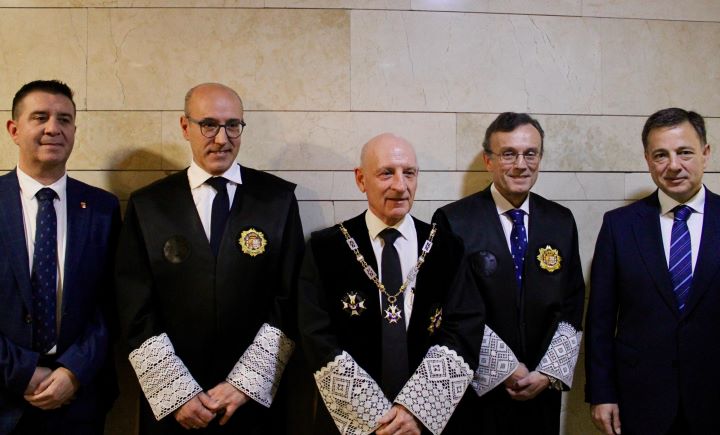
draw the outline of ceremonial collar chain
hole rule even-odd
[[[352,238],[347,230],[341,222],[339,226],[344,236],[349,247],[355,255],[356,259],[360,264],[363,270],[368,277],[387,298],[389,304],[394,305],[398,296],[405,291],[410,281],[414,280],[425,260],[426,255],[430,252],[433,244],[432,242],[437,231],[435,222],[433,225],[428,238],[423,245],[421,253],[416,263],[408,274],[405,280],[398,290],[394,295],[390,295],[385,288],[384,284],[380,281],[378,275],[371,266],[367,262],[359,250],[356,241]]]

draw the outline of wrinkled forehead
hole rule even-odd
[[[242,102],[234,92],[228,89],[220,87],[208,87],[195,90],[188,103],[189,115],[199,118],[232,119],[230,118],[242,119],[243,115],[243,107]]]

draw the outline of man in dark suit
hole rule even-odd
[[[2,304],[0,319],[0,434],[103,434],[105,415],[116,393],[115,379],[108,357],[109,337],[103,313],[110,298],[112,257],[120,220],[118,199],[111,194],[68,177],[66,173],[66,163],[74,144],[76,110],[71,91],[64,83],[52,80],[29,82],[15,94],[12,106],[12,119],[7,122],[7,130],[20,149],[17,169],[0,177],[0,300]]]
[[[584,289],[575,221],[569,209],[529,192],[536,181],[543,152],[543,131],[539,123],[528,115],[507,112],[499,115],[487,129],[483,145],[483,159],[494,180],[489,188],[439,209],[433,219],[442,231],[450,231],[462,239],[470,268],[468,286],[477,288],[483,299],[487,322],[480,355],[480,362],[472,385],[479,397],[471,397],[461,403],[459,412],[473,409],[479,434],[559,434],[561,391],[571,387],[580,344]]]
[[[190,142],[192,161],[190,167],[131,194],[117,254],[116,275],[120,322],[131,351],[129,358],[147,400],[142,403],[140,421],[141,433],[164,434],[184,433],[184,429],[204,428],[203,433],[224,434],[269,434],[272,420],[268,409],[273,401],[284,368],[292,352],[295,324],[294,292],[303,248],[303,237],[293,183],[235,163],[244,126],[242,99],[230,88],[210,82],[193,87],[186,95],[184,115],[179,119],[185,139]]]
[[[717,253],[720,242],[720,198],[703,186],[702,179],[710,154],[704,120],[699,114],[675,107],[656,112],[647,119],[642,134],[645,158],[652,178],[658,189],[653,194],[632,204],[606,213],[596,245],[591,274],[591,290],[587,316],[586,369],[586,400],[590,403],[593,423],[606,434],[688,435],[718,433],[717,412],[720,407],[719,382],[707,368],[720,357],[720,325],[720,258]]]
[[[367,196],[368,210],[356,217],[327,229],[313,233],[307,248],[299,285],[299,319],[304,348],[322,400],[318,401],[316,425],[308,434],[367,434],[374,431],[379,435],[400,434],[441,433],[470,382],[477,358],[483,328],[481,308],[476,295],[452,290],[450,285],[461,258],[462,250],[458,243],[429,225],[409,215],[417,185],[418,167],[413,147],[402,138],[386,133],[373,138],[363,147],[360,166],[355,170],[357,186]]]

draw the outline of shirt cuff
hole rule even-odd
[[[490,328],[486,324],[484,332],[479,358],[479,364],[472,381],[471,386],[478,396],[482,396],[499,385],[512,375],[519,365],[519,363],[515,355],[508,345]]]
[[[536,370],[540,372],[560,380],[569,388],[572,386],[573,376],[579,353],[582,335],[582,331],[577,331],[573,326],[565,322],[560,322],[547,351]]]

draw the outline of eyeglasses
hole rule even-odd
[[[225,128],[225,131],[228,138],[234,139],[240,137],[246,124],[243,120],[233,120],[229,121],[224,124],[220,124],[214,121],[208,120],[197,120],[187,116],[186,117],[189,121],[196,124],[200,127],[201,134],[207,138],[214,138],[219,132],[221,128]]]
[[[519,156],[523,157],[526,163],[531,165],[538,163],[541,153],[535,150],[531,150],[524,153],[520,153],[513,151],[505,151],[501,153],[496,153],[490,152],[488,153],[499,157],[501,162],[505,164],[515,164]]]

